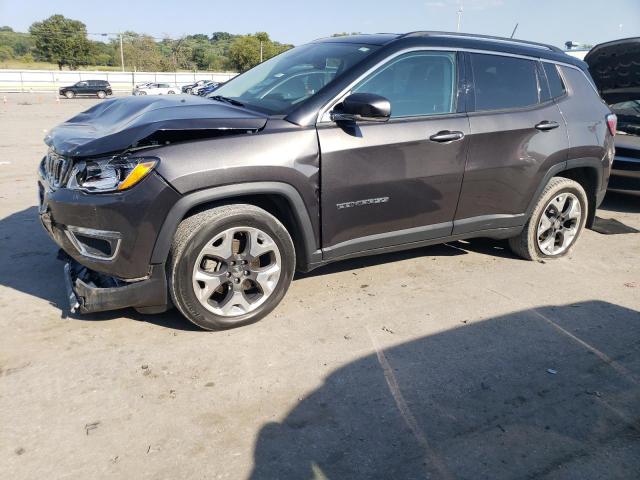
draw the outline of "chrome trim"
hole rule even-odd
[[[329,117],[325,117],[332,108],[350,94],[352,88],[363,79],[390,61],[399,56],[408,53],[419,51],[440,51],[477,53],[518,58],[536,61],[544,61],[568,67],[573,68],[579,71],[588,79],[582,70],[575,65],[528,55],[515,54],[497,51],[478,49],[451,47],[423,46],[421,47],[411,47],[400,50],[388,56],[369,69],[343,89],[341,92],[319,109],[316,119],[316,124],[327,124],[332,123]],[[593,86],[589,80],[589,83]]]
[[[70,159],[58,154],[51,148],[50,148],[43,160],[41,165],[42,175],[52,188],[56,189],[62,187],[66,182],[69,173],[71,169],[71,163]]]
[[[111,261],[115,259],[119,252],[122,240],[121,236],[118,232],[99,230],[90,228],[70,226],[66,226],[64,231],[69,240],[80,254],[88,258],[104,261]],[[104,240],[116,240],[116,246],[111,256],[107,257],[89,253],[78,240],[75,235],[77,233],[89,237]]]

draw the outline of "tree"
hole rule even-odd
[[[257,65],[260,61],[260,41],[255,36],[249,35],[243,35],[234,40],[229,49],[229,53],[228,55],[230,67],[240,72],[243,72]]]
[[[90,46],[87,37],[87,32],[85,24],[79,21],[66,18],[62,15],[54,15],[41,22],[34,22],[28,30],[35,39],[35,53],[40,59],[57,64],[60,70],[66,65],[73,69],[80,65],[87,63],[90,50]]]
[[[265,32],[259,32],[254,35],[245,35],[235,38],[228,51],[229,67],[240,72],[246,71],[260,63],[260,51],[262,42],[263,61],[281,53],[293,47],[292,46],[273,42]]]

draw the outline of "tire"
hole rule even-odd
[[[191,94],[192,90],[191,88],[187,88],[185,91],[186,94]]]
[[[173,95],[174,93],[175,95],[175,91],[171,90],[169,90],[168,93],[169,94]]]
[[[206,330],[228,329],[251,324],[263,318],[279,304],[288,289],[295,271],[295,249],[289,233],[279,220],[261,208],[246,204],[234,204],[203,210],[183,220],[176,231],[168,260],[168,286],[173,303],[188,320]],[[202,277],[208,282],[215,278],[210,284],[200,281]]]
[[[584,229],[588,214],[588,201],[586,193],[580,184],[572,180],[561,177],[553,177],[547,184],[538,199],[530,217],[519,235],[509,239],[510,248],[517,255],[527,260],[539,261],[560,258],[569,254]]]
[[[64,96],[68,99],[73,99],[75,97],[75,93],[72,91],[66,91],[64,94]]]
[[[146,95],[148,94],[144,91],[140,91],[139,94],[140,95]]]
[[[97,93],[97,97],[101,99],[107,98],[105,97],[107,96],[106,93],[104,91],[98,91]]]

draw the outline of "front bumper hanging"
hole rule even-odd
[[[88,269],[61,251],[60,255],[66,262],[64,268],[65,282],[69,304],[71,312],[85,314],[133,307],[142,313],[161,313],[171,307],[167,297],[167,288],[165,272],[162,265],[154,265],[149,277],[143,280],[132,282],[126,282]]]

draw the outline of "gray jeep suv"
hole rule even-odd
[[[154,314],[175,305],[186,318],[206,329],[235,327],[260,320],[282,300],[296,270],[307,271],[336,260],[475,237],[508,239],[515,253],[528,260],[559,258],[568,253],[586,225],[590,225],[606,190],[612,160],[616,118],[599,97],[584,63],[551,46],[500,38],[433,32],[418,32],[401,35],[383,34],[324,39],[286,51],[233,79],[209,97],[131,97],[103,101],[52,130],[45,140],[50,148],[39,169],[40,219],[66,259],[67,288],[72,311],[89,312],[128,307]]]

